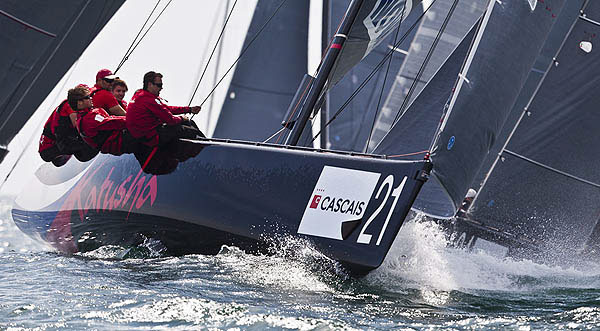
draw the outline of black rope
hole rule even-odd
[[[349,104],[364,87],[372,78],[378,70],[380,70],[383,65],[396,49],[401,45],[416,26],[433,6],[437,0],[433,0],[430,5],[419,17],[396,44],[392,48],[375,67],[367,77],[361,84],[352,94],[348,99],[340,108],[329,121],[325,124],[313,139],[313,142],[322,133],[323,129],[330,125]]]
[[[373,121],[365,147],[362,153],[366,153],[373,133],[379,111],[379,109],[384,90],[393,58],[393,53],[390,57],[384,78],[384,80],[379,97],[375,114],[374,113]],[[393,45],[396,45],[398,35],[404,18],[405,6],[406,3],[404,3],[401,15],[401,20],[396,31]]]
[[[156,4],[144,23],[133,40],[128,49],[125,53],[122,59],[119,63],[119,64],[115,70],[115,74],[118,71],[127,59],[129,53],[131,49],[142,32],[144,28],[150,19],[156,9],[162,0],[158,0]]]
[[[417,84],[420,80],[436,48],[438,43],[442,36],[457,5],[459,0],[454,0],[453,4],[449,11],[434,40],[417,74],[414,79],[408,92],[404,99],[402,104],[395,117],[391,127],[393,127],[400,119],[404,115],[405,109],[416,88]]]
[[[119,64],[115,70],[115,74],[121,68],[129,56],[129,52],[131,49],[146,26],[150,20],[150,18],[162,0],[158,0],[158,1],[148,16],[148,17],[138,32],[138,33],[133,40],[129,46],[129,47],[123,56],[123,57],[119,63]]]
[[[174,0],[170,0],[161,11],[157,16],[152,23],[136,43],[137,35],[132,44],[126,53],[118,66],[114,72],[115,74],[124,64],[129,58],[129,57],[134,51],[154,25],[161,16],[171,3]],[[152,11],[148,18],[138,33],[138,37],[141,32],[155,10],[158,5],[162,0],[159,0],[155,7]]]
[[[223,27],[206,64],[204,69],[199,80],[189,101],[188,106],[190,106],[193,99],[205,74],[213,56],[219,44],[224,33],[229,20],[233,12],[238,0],[236,0],[233,5],[223,25]],[[192,117],[193,119],[193,114]]]
[[[229,68],[205,98],[200,105],[201,106],[207,101],[227,75],[239,61],[252,44],[257,38],[268,24],[273,18],[284,4],[288,1],[284,0],[278,7],[266,22],[260,29],[254,37],[242,51],[239,56]]]

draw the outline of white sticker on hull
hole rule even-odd
[[[363,217],[381,174],[370,172],[329,166],[325,166],[316,184],[312,194],[309,198],[297,233],[342,240],[342,223],[355,220],[359,220]]]

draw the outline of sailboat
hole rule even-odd
[[[528,0],[506,2],[490,1],[482,17],[474,23],[465,37],[371,153],[351,152],[298,146],[307,134],[307,123],[314,112],[323,106],[325,93],[403,23],[420,0],[352,0],[328,48],[317,73],[314,77],[305,76],[293,98],[281,132],[286,143],[266,143],[218,139],[180,140],[170,149],[158,151],[149,157],[100,155],[86,164],[72,160],[61,168],[42,167],[16,200],[12,212],[16,224],[23,232],[50,243],[61,252],[72,253],[95,249],[103,245],[126,245],[136,242],[141,236],[160,240],[170,253],[176,255],[192,253],[216,254],[223,245],[234,245],[248,251],[266,251],[277,240],[291,237],[303,240],[356,274],[365,274],[381,264],[410,210],[417,209],[438,217],[453,217],[485,161],[513,106],[538,55],[564,4],[563,0],[545,0],[543,6]],[[457,6],[455,0],[448,13],[448,20]]]
[[[534,258],[547,262],[558,263],[571,260],[574,256],[597,259],[599,238],[598,211],[598,198],[599,178],[593,161],[595,156],[589,146],[596,146],[600,140],[595,125],[598,116],[595,110],[598,100],[595,90],[598,59],[594,48],[600,28],[600,5],[594,1],[569,1],[565,5],[538,58],[500,136],[499,142],[490,154],[473,186],[479,192],[469,210],[454,222],[453,229],[464,245],[473,246],[479,241],[494,242],[498,252],[507,256]]]

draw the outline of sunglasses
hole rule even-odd
[[[160,88],[164,87],[163,86],[163,83],[161,82],[162,83],[157,83],[153,82],[151,83],[159,87]]]
[[[104,78],[102,79],[108,83],[113,83],[114,81],[114,79],[108,79]]]
[[[92,96],[90,95],[86,95],[88,96],[85,96],[78,100],[85,100],[92,99]]]

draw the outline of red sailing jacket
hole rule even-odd
[[[98,108],[89,108],[78,111],[77,126],[80,133],[85,142],[104,153],[109,153],[115,155],[119,155],[123,154],[122,148],[123,142],[123,131],[126,125],[124,116],[113,116],[108,114],[104,109]]]
[[[114,96],[110,91],[104,89],[96,84],[90,91],[90,95],[92,95],[93,106],[97,108],[101,108],[108,112],[110,108],[111,108],[119,104],[117,100]]]
[[[137,90],[128,105],[126,117],[127,121],[127,128],[130,134],[135,138],[144,140],[145,144],[152,146],[158,145],[158,136],[156,128],[164,123],[170,125],[181,124],[182,118],[172,115],[175,114],[181,114],[191,112],[190,107],[184,107],[170,106],[166,104],[165,100],[145,90]]]
[[[39,153],[55,145],[56,141],[62,137],[65,137],[71,135],[77,136],[78,132],[73,126],[71,121],[69,115],[74,112],[68,104],[67,100],[63,100],[59,106],[53,110],[46,122],[43,131],[39,144]]]

